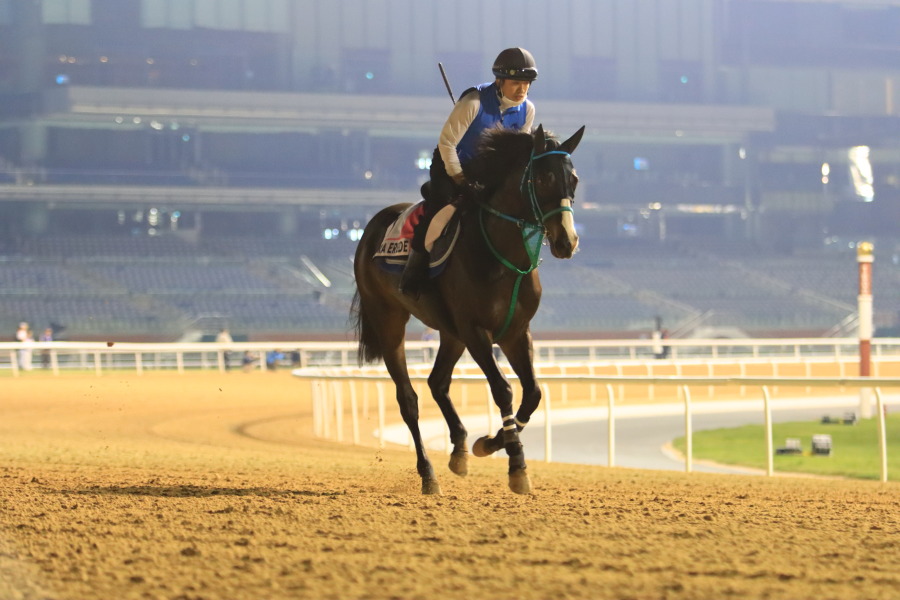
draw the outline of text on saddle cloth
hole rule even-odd
[[[414,228],[421,218],[424,210],[424,204],[420,202],[404,210],[387,230],[375,257],[383,259],[387,264],[404,264],[409,254]],[[455,244],[458,232],[458,226],[451,222],[456,212],[456,207],[452,205],[447,205],[437,212],[430,222],[425,238],[425,248],[430,254],[430,266],[434,267],[443,264]],[[441,238],[446,234],[446,239]]]

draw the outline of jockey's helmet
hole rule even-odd
[[[538,77],[538,71],[533,56],[529,51],[523,48],[516,47],[505,49],[498,55],[493,64],[492,71],[495,76],[500,79],[509,79],[532,82]]]

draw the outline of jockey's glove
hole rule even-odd
[[[472,182],[465,180],[462,185],[458,185],[454,199],[450,203],[456,206],[460,207],[473,200],[474,200],[484,187],[480,184],[476,182]]]

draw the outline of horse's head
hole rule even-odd
[[[539,219],[545,231],[553,256],[557,258],[571,258],[578,246],[578,237],[575,228],[572,206],[578,179],[570,157],[581,140],[585,127],[583,126],[568,139],[561,143],[546,136],[541,124],[533,134],[534,145],[530,160],[523,179],[522,190],[524,195],[530,199],[535,218]]]

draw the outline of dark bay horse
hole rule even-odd
[[[571,206],[578,181],[570,156],[580,142],[584,126],[562,144],[539,128],[533,133],[499,131],[486,134],[477,157],[465,168],[469,177],[485,186],[460,212],[460,231],[456,245],[441,275],[427,283],[417,299],[398,292],[399,275],[382,270],[373,258],[388,227],[409,204],[398,204],[379,211],[366,226],[355,255],[354,268],[357,289],[353,301],[352,316],[355,320],[360,363],[383,359],[394,383],[401,414],[414,440],[423,494],[441,493],[434,471],[424,447],[418,425],[418,399],[408,375],[404,345],[407,322],[411,314],[440,333],[440,345],[427,384],[447,423],[453,448],[448,468],[457,475],[467,475],[467,433],[449,397],[453,368],[466,349],[484,373],[504,424],[495,436],[480,438],[472,448],[475,456],[486,456],[504,448],[509,456],[509,486],[516,493],[530,493],[531,487],[519,434],[538,406],[542,396],[534,371],[530,322],[538,308],[542,289],[536,268],[541,244],[546,236],[553,257],[570,259],[578,245]],[[513,392],[491,349],[496,342],[507,358],[522,387],[522,399],[517,412],[513,413]]]

